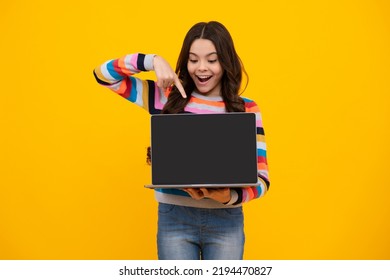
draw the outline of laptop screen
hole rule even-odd
[[[151,130],[152,142],[151,146],[152,164],[152,185],[215,184],[226,184],[257,183],[256,119],[254,113],[226,113],[224,114],[179,114],[153,115],[151,121]]]

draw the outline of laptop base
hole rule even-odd
[[[260,183],[243,183],[241,184],[197,184],[177,185],[155,185],[151,184],[149,185],[145,185],[145,188],[155,189],[156,188],[174,188],[178,189],[187,188],[227,188],[225,187],[234,188],[239,188],[252,187],[259,186],[262,184]]]

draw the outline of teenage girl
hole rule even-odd
[[[249,201],[263,196],[269,188],[268,169],[264,133],[260,111],[255,102],[247,98],[241,97],[239,92],[243,74],[247,75],[235,50],[233,41],[227,29],[218,21],[196,23],[187,33],[184,40],[175,71],[170,66],[165,59],[157,55],[136,53],[105,62],[93,71],[98,83],[112,90],[126,99],[145,109],[151,114],[159,114],[194,113],[198,114],[211,113],[246,112],[256,113],[258,164],[258,181],[262,184],[258,187],[209,189],[205,188],[169,189],[155,189],[155,197],[159,203],[157,243],[159,259],[242,259],[245,239],[244,233],[242,204]],[[155,71],[156,81],[139,79],[133,75],[143,71]],[[150,162],[150,148],[146,158]]]

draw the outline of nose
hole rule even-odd
[[[201,59],[199,65],[198,69],[199,71],[203,71],[207,70],[207,66],[206,61],[202,60]]]

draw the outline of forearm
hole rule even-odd
[[[127,77],[131,76],[138,73],[142,71],[148,71],[153,70],[153,59],[154,55],[146,55],[137,53],[135,54],[129,54],[117,59],[110,60],[105,62],[94,69],[94,74],[96,79],[99,84],[106,85],[113,85],[119,83]]]

